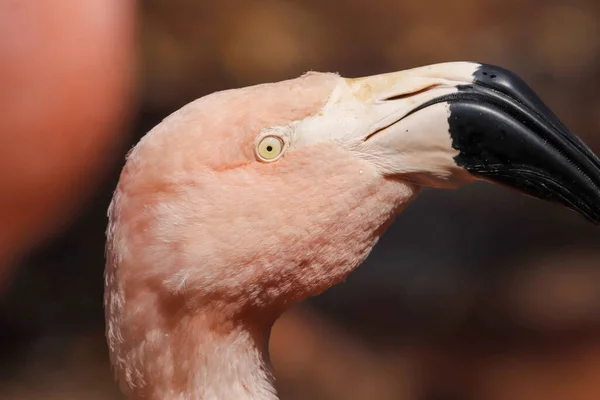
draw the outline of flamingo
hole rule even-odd
[[[480,179],[570,208],[595,224],[600,224],[600,161],[583,142],[570,132],[519,77],[503,68],[474,62],[453,62],[352,79],[333,73],[310,72],[294,79],[213,93],[189,103],[154,127],[129,153],[108,212],[105,285],[106,334],[112,364],[122,391],[131,399],[196,399],[277,400],[273,370],[269,360],[268,344],[271,326],[286,309],[307,297],[314,296],[345,279],[365,259],[392,219],[426,187],[455,188]]]

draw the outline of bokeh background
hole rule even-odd
[[[0,2],[0,400],[58,399],[122,399],[112,378],[105,345],[102,307],[105,213],[127,150],[165,116],[191,100],[217,90],[296,77],[308,70],[335,71],[347,76],[361,76],[445,61],[470,60],[502,65],[521,75],[572,130],[600,154],[600,3],[595,0],[261,0],[147,0],[136,3],[132,0],[8,0]],[[275,326],[271,346],[281,399],[480,400],[600,400],[600,231],[571,212],[485,184],[476,184],[456,191],[427,190],[396,221],[366,262],[344,283],[288,312]]]

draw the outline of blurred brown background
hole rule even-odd
[[[464,0],[460,1],[274,0],[148,0],[139,2],[112,0],[60,1],[8,0],[0,4],[0,224],[0,338],[0,400],[51,399],[121,399],[112,378],[104,340],[102,305],[105,213],[126,151],[151,127],[186,102],[217,90],[295,77],[308,70],[336,71],[346,76],[361,76],[445,61],[469,60],[501,65],[521,75],[572,130],[600,154],[600,3],[595,0]],[[271,347],[282,399],[515,400],[600,400],[600,231],[571,212],[487,185],[478,184],[456,191],[428,190],[397,219],[365,264],[347,282],[289,312],[275,326]]]

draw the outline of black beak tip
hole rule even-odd
[[[454,148],[461,152],[454,160],[472,174],[480,178],[513,188],[525,194],[548,201],[561,204],[580,214],[596,225],[600,225],[600,160],[580,139],[570,132],[524,81],[512,72],[500,67],[485,64],[481,64],[473,75],[473,84],[459,87],[459,94],[451,98],[449,124]]]

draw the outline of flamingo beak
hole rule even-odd
[[[423,172],[442,170],[449,171],[450,178],[446,181],[458,180],[455,169],[466,171],[471,178],[487,181],[508,187],[530,196],[565,206],[600,226],[600,160],[578,137],[569,130],[539,98],[526,83],[510,71],[490,65],[463,62],[438,64],[394,73],[347,80],[354,97],[359,98],[368,92],[372,109],[379,107],[377,125],[372,124],[368,136],[364,137],[364,143],[396,151],[395,161],[389,163],[400,167],[387,169],[391,175],[406,173],[409,157],[411,165],[421,165]],[[439,149],[442,145],[447,147],[445,153]],[[430,154],[425,163],[425,154]]]

